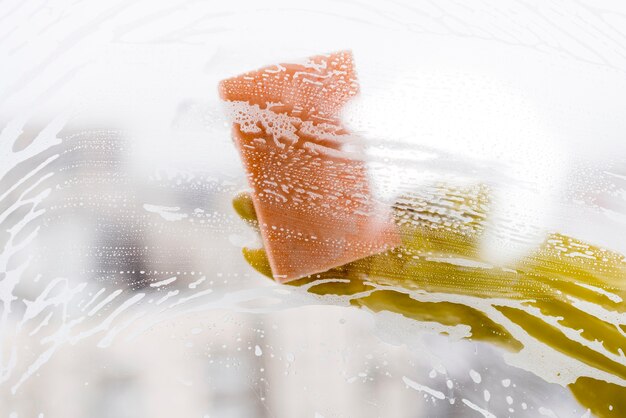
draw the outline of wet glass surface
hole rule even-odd
[[[420,417],[424,416],[617,417],[626,415],[626,240],[626,123],[622,115],[626,98],[626,10],[619,3],[455,2],[182,2],[6,1],[0,6],[0,415],[12,417]],[[256,118],[262,110],[291,116],[281,137],[257,119],[247,132],[218,94],[218,82],[270,64],[313,65],[305,57],[351,50],[358,91],[323,127],[318,110],[295,114],[283,104],[238,97],[245,116]],[[295,236],[316,226],[345,240],[323,248],[331,258],[351,244],[369,249],[306,278],[279,284],[269,278],[283,256],[272,255],[269,234],[283,240],[289,233],[257,221],[257,213],[274,220],[298,194],[328,203],[296,218]],[[278,149],[309,151],[324,168],[314,180],[302,173],[294,180],[286,169],[276,169],[268,186],[278,209],[267,213],[241,150],[247,144],[263,150],[259,138]],[[385,252],[371,234],[339,235],[352,215],[372,217],[374,206],[389,216],[397,237],[385,241],[395,248]],[[309,249],[286,265],[313,265],[323,254]],[[323,95],[316,107],[330,106]]]

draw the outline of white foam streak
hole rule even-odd
[[[464,398],[463,397],[462,402],[473,410],[479,413],[485,418],[495,418],[497,417],[485,409],[481,408],[472,402]]]
[[[426,393],[432,396],[437,399],[443,400],[447,397],[441,392],[424,385],[420,384],[405,376],[403,376],[402,379],[405,384],[411,388],[420,392]]]

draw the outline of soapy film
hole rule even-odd
[[[534,254],[505,269],[490,266],[479,258],[478,241],[489,215],[489,189],[481,184],[466,188],[435,184],[396,201],[395,218],[402,231],[403,246],[389,253],[371,257],[296,283],[290,292],[274,287],[258,287],[258,279],[232,273],[221,291],[214,283],[216,270],[226,272],[241,259],[225,257],[224,248],[234,248],[229,234],[247,236],[225,203],[242,185],[228,176],[221,180],[180,168],[156,173],[140,184],[123,164],[130,146],[124,133],[109,129],[68,129],[64,117],[38,127],[10,123],[3,129],[0,142],[3,158],[0,195],[3,251],[0,257],[2,315],[0,319],[2,350],[0,377],[4,400],[12,400],[65,347],[91,343],[105,349],[116,341],[134,341],[155,325],[187,313],[218,309],[260,313],[314,304],[353,304],[382,314],[391,312],[418,322],[438,322],[452,338],[460,336],[505,346],[507,362],[554,382],[569,386],[577,398],[599,416],[623,416],[625,320],[623,256],[555,233]],[[263,251],[246,250],[246,258],[261,271],[269,272]],[[254,224],[254,209],[244,196],[235,202],[239,211]],[[617,196],[624,193],[621,173],[609,176]],[[95,232],[95,240],[83,236],[82,222]],[[27,342],[34,351],[16,350],[18,342]],[[267,306],[256,302],[271,298],[275,302]],[[208,202],[201,196],[216,196]]]
[[[439,323],[452,338],[464,337],[505,346],[507,362],[554,382],[569,386],[580,401],[600,416],[618,416],[623,411],[625,315],[624,257],[556,233],[530,257],[507,269],[495,268],[481,261],[477,244],[489,215],[489,190],[486,186],[458,187],[434,184],[396,201],[394,217],[402,232],[403,246],[389,253],[365,259],[300,282],[287,293],[284,287],[258,287],[258,278],[234,273],[223,277],[225,288],[218,288],[215,271],[229,272],[230,266],[240,263],[240,256],[227,257],[224,248],[233,248],[229,235],[247,236],[226,203],[242,185],[228,178],[221,182],[206,175],[198,176],[184,170],[157,173],[142,186],[125,171],[121,157],[129,144],[123,133],[109,130],[66,130],[62,118],[40,129],[4,130],[2,140],[7,164],[2,167],[3,241],[2,266],[2,385],[7,397],[14,396],[65,347],[89,343],[105,349],[116,341],[133,341],[158,324],[187,313],[218,309],[262,313],[315,304],[353,304],[376,312],[385,328],[398,321],[384,322],[383,312],[399,314],[416,322]],[[245,250],[247,260],[261,271],[270,272],[262,250]],[[245,194],[234,202],[239,212],[254,225],[254,209]],[[80,230],[71,227],[84,222],[97,233],[95,240],[80,240]],[[18,341],[43,343],[40,350],[29,352],[12,349]],[[208,203],[200,198],[207,195],[216,197]],[[145,194],[145,189],[155,189],[156,195]],[[613,188],[618,192],[624,188],[616,183]]]
[[[468,53],[454,64],[462,70],[482,60],[492,68],[512,59],[501,71],[548,72],[549,90],[564,97],[543,108],[565,135],[577,132],[587,141],[615,147],[601,138],[624,131],[615,124],[620,103],[609,92],[623,92],[624,26],[617,4],[600,8],[577,2],[561,5],[559,14],[551,6],[509,2],[473,3],[473,13],[453,2],[351,2],[336,10],[337,3],[320,1],[285,9],[282,4],[252,14],[246,2],[193,2],[180,6],[150,3],[148,10],[126,1],[79,3],[74,7],[41,8],[38,2],[3,2],[2,49],[6,59],[0,119],[0,300],[0,404],[9,407],[22,395],[30,417],[42,412],[30,409],[44,392],[33,393],[41,379],[68,375],[69,370],[49,368],[64,346],[73,354],[82,347],[108,347],[113,343],[141,338],[154,325],[185,313],[221,309],[259,313],[314,304],[347,303],[356,296],[332,296],[366,284],[353,281],[343,284],[331,276],[327,295],[315,300],[307,290],[310,285],[324,293],[321,280],[294,288],[259,286],[259,279],[240,272],[240,257],[230,257],[248,237],[226,204],[243,184],[223,168],[210,175],[189,168],[189,157],[176,167],[174,151],[167,154],[167,170],[158,170],[151,159],[148,181],[119,160],[146,158],[144,153],[131,154],[118,125],[106,123],[107,112],[89,104],[107,102],[133,120],[140,108],[148,111],[150,126],[164,119],[151,113],[158,106],[178,105],[205,85],[208,96],[216,79],[204,84],[206,74],[226,76],[242,55],[225,51],[245,49],[254,33],[251,62],[267,62],[266,55],[292,48],[296,56],[324,45],[331,49],[350,32],[378,62],[377,49],[366,44],[375,38],[387,48],[395,43],[390,33],[398,34],[399,55],[403,55],[407,44],[415,47],[420,66],[433,61],[437,73],[447,66],[436,59],[444,54]],[[565,335],[593,346],[599,360],[610,358],[604,341],[620,342],[605,336],[624,329],[623,295],[604,283],[624,267],[618,256],[584,260],[587,250],[574,252],[569,238],[559,236],[553,243],[575,257],[530,258],[530,267],[541,264],[524,289],[537,297],[537,286],[569,305],[566,323],[561,304],[554,309],[521,307],[547,328],[567,331]],[[420,263],[444,272],[423,286],[446,287],[438,294],[392,289],[428,311],[413,309],[409,315],[429,319],[429,310],[443,300],[460,306],[459,316],[483,310],[532,350],[507,356],[510,362],[554,380],[542,368],[569,370],[576,378],[583,363],[565,353],[571,346],[558,339],[562,353],[529,338],[523,342],[524,331],[493,308],[494,300],[455,294],[474,283],[479,293],[510,294],[478,261],[454,256],[451,264],[421,258]],[[597,217],[579,221],[593,225],[593,237],[601,226],[622,236],[626,173],[603,166],[576,172],[590,193],[612,186],[616,210],[593,210]],[[207,167],[207,155],[199,144],[211,142],[215,157],[208,167],[236,157],[227,144],[206,139],[228,137],[228,133],[211,128],[196,143],[175,131],[177,150],[186,149],[198,167]],[[597,399],[598,416],[626,397],[613,386],[580,378],[575,391]],[[82,127],[78,136],[64,128],[65,97],[79,101],[79,108],[98,120]],[[427,224],[443,208],[427,211],[432,195],[421,194]],[[320,30],[314,39],[302,27],[303,20],[313,19]],[[466,334],[466,327],[445,325],[452,338]],[[400,320],[387,321],[383,311],[371,316],[388,328]],[[175,98],[158,93],[164,84],[177,91]],[[32,115],[43,116],[43,125],[32,127],[28,121]],[[88,240],[84,229],[71,227],[84,222],[95,238]],[[457,286],[450,273],[471,279]],[[154,149],[163,146],[151,135],[146,140]],[[221,126],[222,119],[211,116],[210,126]],[[255,302],[264,299],[276,301],[270,307]],[[424,388],[407,379],[401,379],[412,388]],[[597,277],[597,287],[582,281]],[[461,238],[460,248],[474,245]],[[585,330],[580,336],[566,328]],[[150,95],[149,103],[135,100]],[[199,105],[199,114],[210,113]]]

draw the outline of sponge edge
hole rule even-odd
[[[365,165],[358,150],[359,140],[341,125],[339,114],[343,106],[359,92],[351,53],[346,51],[312,57],[301,63],[278,64],[222,81],[219,87],[220,96],[225,102],[233,123],[233,136],[246,171],[262,237],[274,278],[282,283],[325,271],[352,261],[382,252],[400,244],[400,240],[393,223],[390,208],[376,201],[371,194]]]

